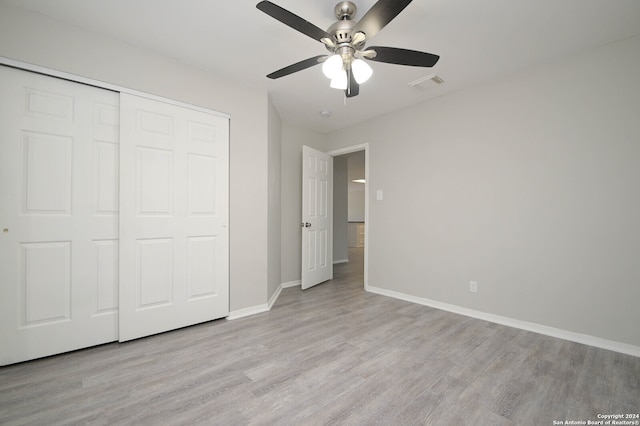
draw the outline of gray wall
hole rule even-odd
[[[267,249],[268,263],[267,298],[270,299],[275,293],[281,283],[281,149],[282,127],[281,119],[270,98],[268,100],[268,200],[267,237],[268,245]]]
[[[300,226],[302,202],[301,196],[302,192],[302,146],[306,145],[325,152],[325,136],[311,131],[299,128],[283,122],[282,127],[281,164],[281,228],[282,232],[281,251],[281,278],[283,283],[295,282],[301,280],[301,239],[302,235]]]
[[[366,142],[370,143],[370,181],[369,286],[376,287],[484,312],[628,344],[640,346],[640,308],[640,128],[638,124],[640,109],[640,37],[634,37],[584,54],[560,60],[476,89],[457,92],[329,135],[326,149],[331,150]],[[470,279],[478,282],[479,293],[473,294],[468,291]],[[384,200],[376,201],[375,190],[384,189]]]
[[[333,261],[343,261],[348,260],[348,197],[348,154],[334,157],[333,178]]]
[[[352,182],[357,179],[365,179],[365,151],[357,151],[348,155],[348,222],[361,222],[365,221],[365,184]]]
[[[175,61],[76,27],[66,26],[40,15],[0,3],[0,55],[22,61],[59,70],[148,93],[228,113],[231,118],[230,164],[230,309],[234,310],[261,305],[267,302],[267,242],[268,168],[268,154],[267,93],[251,90],[203,71],[180,64]]]
[[[364,222],[365,218],[365,194],[364,189],[360,190],[350,190],[348,193],[348,221],[353,222]],[[361,184],[363,187],[365,185]]]

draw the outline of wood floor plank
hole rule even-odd
[[[283,289],[272,311],[232,321],[219,320],[122,344],[116,343],[0,368],[0,425],[319,425],[334,424],[363,425],[449,425],[454,424],[507,425],[546,425],[562,419],[596,419],[597,413],[636,413],[640,411],[640,358],[625,355],[515,329],[365,292],[362,281],[362,249],[353,249],[350,262],[336,266],[333,280],[305,291],[295,288]]]

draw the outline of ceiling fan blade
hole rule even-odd
[[[294,29],[318,41],[324,38],[332,39],[332,36],[325,31],[300,17],[277,5],[269,1],[261,1],[255,6],[260,10],[277,20]]]
[[[378,0],[365,14],[352,30],[352,33],[363,32],[368,40],[374,36],[400,13],[405,8],[410,4],[412,0]]]
[[[327,57],[327,55],[321,55],[306,59],[281,69],[267,75],[268,78],[275,79],[297,72],[316,65],[322,62],[323,59]]]
[[[432,67],[437,63],[440,57],[434,54],[406,49],[376,46],[367,48],[368,51],[372,50],[376,52],[376,55],[372,57],[364,56],[368,60],[387,63],[412,66],[425,67]]]
[[[345,94],[347,98],[356,97],[359,93],[359,85],[355,79],[355,78],[351,69],[349,69],[348,72],[348,79],[349,77],[347,89],[345,89]]]

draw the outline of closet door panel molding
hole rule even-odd
[[[227,316],[229,311],[228,187],[229,118],[133,95],[121,94],[120,201],[120,313],[119,340],[125,341]]]

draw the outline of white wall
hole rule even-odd
[[[497,83],[443,97],[329,135],[327,150],[368,142],[370,146],[370,165],[375,172],[370,178],[369,286],[640,347],[640,189],[640,36],[527,71]],[[479,281],[479,293],[469,293],[469,280]],[[375,201],[375,190],[384,189],[384,201]]]
[[[253,91],[229,81],[217,78],[209,72],[198,70],[157,55],[76,27],[67,26],[38,14],[0,3],[0,55],[25,62],[50,68],[228,113],[231,118],[230,164],[230,309],[235,310],[265,304],[267,300],[267,252],[268,159],[267,93]]]
[[[282,127],[281,119],[270,98],[268,100],[268,216],[267,225],[268,245],[267,249],[268,261],[268,270],[267,297],[270,301],[271,296],[278,290],[281,280],[281,149]]]
[[[282,233],[281,250],[281,278],[283,283],[295,282],[301,280],[301,212],[302,202],[301,198],[302,190],[302,146],[306,145],[325,152],[325,136],[311,131],[299,128],[283,121],[282,128],[281,165],[281,207],[282,215],[281,229]]]

